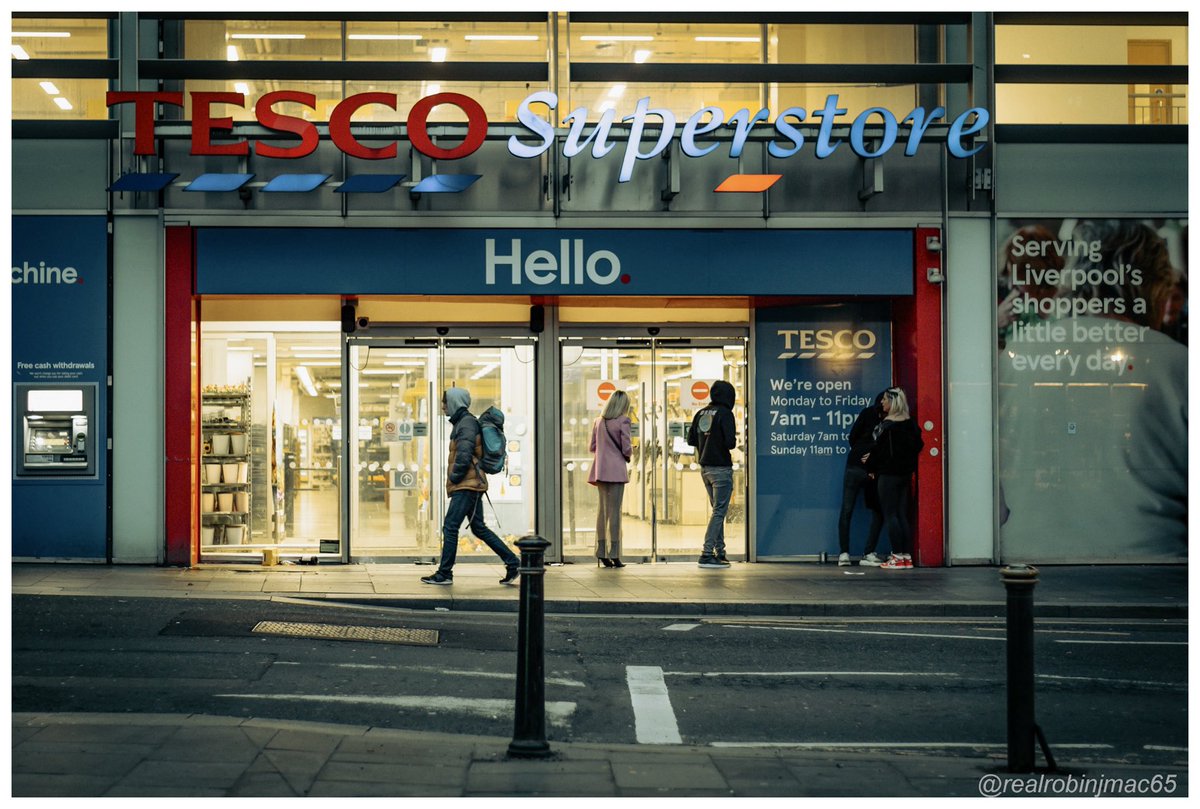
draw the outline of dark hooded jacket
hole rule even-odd
[[[883,475],[907,477],[916,472],[918,459],[923,446],[920,430],[912,417],[900,421],[884,419],[881,423],[879,433],[871,449],[866,466],[869,472],[878,475]]]
[[[732,411],[736,395],[734,387],[728,382],[720,380],[713,383],[710,395],[711,403],[695,414],[687,435],[687,444],[697,448],[698,463],[702,466],[732,467],[730,451],[737,446],[736,422]],[[702,423],[710,425],[707,431],[702,429]]]
[[[447,495],[462,490],[487,492],[487,477],[479,472],[478,459],[482,457],[482,435],[478,420],[469,410],[471,399],[469,392],[462,388],[449,388],[444,393],[449,420],[453,426],[449,442],[449,454],[447,464]]]
[[[870,451],[874,444],[873,431],[883,418],[882,401],[885,391],[881,391],[875,398],[874,403],[861,411],[850,430],[848,438],[850,446],[847,458],[847,467],[866,468],[861,458]]]

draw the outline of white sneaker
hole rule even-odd
[[[871,566],[876,567],[880,566],[884,561],[873,552],[862,557],[859,562],[859,565]]]
[[[848,553],[841,553],[838,560],[838,566],[850,566],[851,562],[850,557]]]

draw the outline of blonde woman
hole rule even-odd
[[[874,445],[863,459],[869,473],[876,478],[879,500],[892,548],[892,556],[881,565],[882,570],[912,569],[912,532],[908,516],[911,494],[911,482],[923,444],[919,429],[911,417],[906,395],[900,387],[893,387],[885,390],[881,403],[885,416],[874,429]]]
[[[599,495],[596,554],[598,563],[611,568],[625,567],[620,560],[621,524],[621,506],[625,484],[628,480],[627,465],[632,455],[631,432],[631,421],[628,415],[630,405],[628,394],[619,390],[612,393],[602,413],[593,424],[589,448],[593,456],[588,482],[597,487]]]

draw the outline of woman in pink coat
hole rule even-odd
[[[632,456],[631,422],[628,416],[629,399],[626,393],[618,390],[612,393],[601,415],[593,424],[589,448],[594,457],[587,481],[597,487],[599,494],[599,507],[597,519],[597,562],[607,567],[625,567],[620,560],[621,520],[621,506],[625,484],[628,480],[627,464]]]

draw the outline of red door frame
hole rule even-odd
[[[199,380],[199,338],[200,302],[194,291],[194,230],[189,227],[167,227],[165,235],[165,337],[164,341],[165,463],[165,564],[176,566],[192,566],[198,561],[199,477],[199,430],[197,425]]]
[[[893,308],[895,343],[894,349],[895,379],[908,395],[913,416],[921,428],[924,445],[918,464],[913,524],[915,561],[922,567],[945,565],[944,510],[944,473],[943,296],[941,248],[930,250],[931,238],[941,245],[941,229],[934,227],[919,227],[914,230],[914,295],[896,300]],[[929,268],[935,268],[939,277],[931,282]]]

